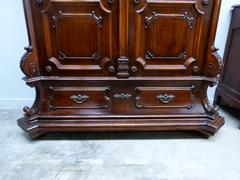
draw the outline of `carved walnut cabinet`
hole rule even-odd
[[[220,71],[222,67],[222,60],[213,47],[221,0],[23,0],[29,36],[30,46],[26,48],[26,53],[22,58],[20,65],[22,70],[26,76],[25,80],[28,85],[36,89],[36,98],[32,108],[24,107],[25,116],[18,120],[18,125],[33,138],[48,132],[65,131],[174,131],[179,130],[196,131],[207,137],[214,134],[224,123],[223,119],[218,113],[218,108],[208,101],[207,92],[208,87],[215,85],[218,80]]]

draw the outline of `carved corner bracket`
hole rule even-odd
[[[206,82],[203,86],[202,101],[203,106],[206,111],[208,114],[213,116],[218,115],[219,107],[215,104],[211,104],[208,98],[207,93],[208,88],[211,87],[215,86],[218,83],[214,82]]]
[[[206,72],[208,77],[219,77],[220,74],[223,68],[223,61],[221,57],[218,53],[218,49],[213,46],[211,48],[211,52],[209,56],[208,57],[208,61],[207,68]]]
[[[25,47],[26,52],[22,57],[20,61],[20,67],[22,71],[27,77],[31,77],[37,74],[37,66],[35,62],[35,60],[33,56],[34,56],[33,51],[33,47],[31,46],[27,46],[29,47]]]

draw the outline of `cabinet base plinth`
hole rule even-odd
[[[33,121],[26,117],[22,118],[18,120],[18,124],[32,139],[37,138],[46,133],[51,132],[89,132],[112,131],[195,131],[207,138],[214,135],[218,130],[224,123],[224,118],[217,115],[215,119],[210,119],[206,117],[196,118],[198,117],[190,118],[154,118],[149,119],[145,118],[139,119],[119,119],[58,119],[50,119],[48,120],[36,119]]]

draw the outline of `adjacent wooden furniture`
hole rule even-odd
[[[220,6],[220,0],[23,0],[28,27],[30,44],[21,61],[21,68],[26,76],[25,80],[28,85],[36,89],[36,99],[33,106],[24,108],[25,116],[17,122],[33,139],[47,132],[58,131],[196,131],[208,137],[216,132],[224,123],[223,117],[219,116],[217,107],[209,103],[207,96],[207,87],[216,85],[223,62],[213,47]]]
[[[215,95],[215,102],[219,105],[228,105],[228,106],[240,109],[240,72],[239,68],[240,66],[240,35],[240,5],[236,6],[234,6],[232,12],[232,19],[230,27],[229,32],[228,38],[225,50],[224,59],[224,65],[225,63],[224,69],[221,75],[222,76],[221,80],[218,85]]]

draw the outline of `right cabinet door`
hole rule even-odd
[[[187,1],[177,0],[138,0],[140,1],[133,0],[130,6],[129,25],[131,27],[129,43],[133,45],[130,46],[130,58],[133,64],[140,69],[137,75],[144,76],[181,75],[199,75],[201,72],[205,53],[207,45],[207,39],[210,21],[211,21],[211,17],[212,1],[186,0]]]

